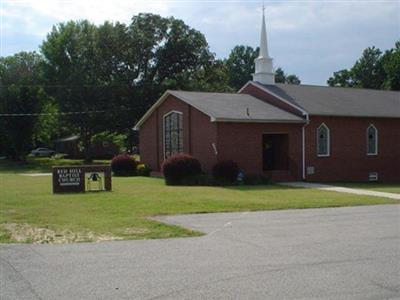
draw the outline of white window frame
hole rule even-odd
[[[368,156],[374,156],[378,155],[378,139],[379,133],[378,135],[378,130],[375,125],[371,123],[367,128],[366,131],[366,151]],[[369,140],[369,133],[368,135],[369,130],[371,127],[374,128],[375,132],[375,151],[372,153],[370,153],[368,148]]]
[[[173,113],[176,113],[181,115],[182,117],[182,151],[183,153],[184,144],[183,137],[184,139],[183,130],[183,113],[180,111],[174,110],[172,110],[163,115],[163,135],[163,156],[165,160],[167,158],[166,155],[166,154],[165,133],[165,118]]]
[[[316,135],[317,147],[316,147],[317,152],[317,156],[320,157],[329,157],[331,152],[330,149],[331,144],[330,141],[330,130],[328,126],[324,123],[323,123],[317,128]],[[325,127],[326,128],[327,136],[327,153],[325,154],[319,154],[319,131],[321,127]]]

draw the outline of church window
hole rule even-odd
[[[367,155],[377,155],[378,153],[378,132],[377,128],[373,125],[371,123],[367,129]]]
[[[330,154],[330,133],[329,128],[324,124],[322,124],[318,127],[317,132],[317,152],[318,156],[329,156]]]
[[[183,137],[182,112],[172,111],[165,115],[163,119],[164,131],[164,157],[167,158],[174,154],[183,152]]]

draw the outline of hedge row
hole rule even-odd
[[[199,160],[187,154],[176,154],[165,160],[162,165],[162,171],[167,185],[195,185],[208,186],[217,185],[222,186],[242,183],[248,185],[266,184],[270,182],[267,177],[256,175],[250,175],[244,176],[235,162],[231,160],[217,162],[212,169],[212,176],[203,173],[201,167]],[[115,176],[150,176],[151,168],[147,165],[136,162],[132,156],[126,154],[122,154],[113,158],[111,162],[112,171]]]
[[[241,183],[249,185],[264,184],[269,183],[269,179],[264,176],[256,175],[244,176],[235,162],[231,160],[217,162],[212,169],[212,177],[206,174],[202,173],[200,162],[195,158],[187,154],[177,154],[168,158],[163,162],[162,171],[167,185],[200,185],[204,186],[217,185],[231,185]]]

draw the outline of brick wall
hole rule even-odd
[[[182,101],[170,95],[151,115],[140,127],[140,153],[142,162],[149,164],[154,171],[159,171],[164,159],[163,128],[163,116],[172,110],[181,112],[183,119],[183,152],[191,154],[200,160],[205,171],[209,171],[217,159],[212,148],[212,143],[216,143],[216,124],[210,122],[210,118],[201,112]]]
[[[263,134],[288,134],[289,150],[289,162],[290,176],[286,178],[282,178],[282,172],[274,172],[281,178],[272,178],[278,180],[301,180],[301,162],[302,158],[301,149],[301,124],[286,124],[264,123],[218,123],[218,157],[220,160],[231,159],[237,162],[239,166],[245,173],[256,174],[263,174],[263,159],[262,138]]]
[[[379,180],[388,182],[391,181],[400,181],[400,119],[368,118],[330,117],[314,116],[310,116],[310,123],[306,128],[306,166],[313,166],[315,169],[315,175],[307,175],[307,180],[312,181],[368,181],[368,172],[378,172]],[[317,129],[323,122],[330,128],[330,157],[317,157]],[[366,132],[367,128],[372,123],[378,130],[378,155],[374,156],[367,155],[367,136]]]
[[[163,115],[172,110],[176,110],[183,113],[184,152],[190,153],[199,159],[205,171],[210,171],[214,163],[218,160],[233,159],[246,173],[263,174],[262,135],[270,133],[286,133],[289,137],[289,167],[292,176],[291,180],[302,180],[302,124],[244,123],[216,123],[210,122],[210,118],[196,109],[170,95],[165,101],[149,118],[140,128],[140,148],[142,161],[151,165],[154,170],[159,170],[164,158],[163,143]],[[314,167],[315,174],[306,176],[306,180],[313,181],[368,181],[368,172],[378,172],[379,181],[400,181],[400,119],[331,117],[311,116],[310,121],[305,130],[306,167]],[[330,128],[331,153],[329,157],[318,157],[316,151],[316,130],[323,122]],[[368,156],[366,152],[366,128],[373,123],[378,130],[378,156]],[[281,173],[276,175],[275,180],[289,180]],[[212,146],[213,142],[217,146],[218,158],[215,154]]]

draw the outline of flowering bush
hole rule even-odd
[[[168,158],[163,162],[162,169],[163,174],[168,185],[184,185],[188,180],[190,178],[201,174],[201,166],[199,161],[195,158],[187,154],[177,154]]]
[[[136,175],[137,163],[132,157],[126,154],[121,154],[114,157],[111,162],[111,167],[114,175],[117,176],[132,176]]]
[[[137,168],[136,172],[138,176],[148,176],[146,177],[150,176],[151,171],[152,171],[150,166],[146,164],[139,164],[137,167]]]

